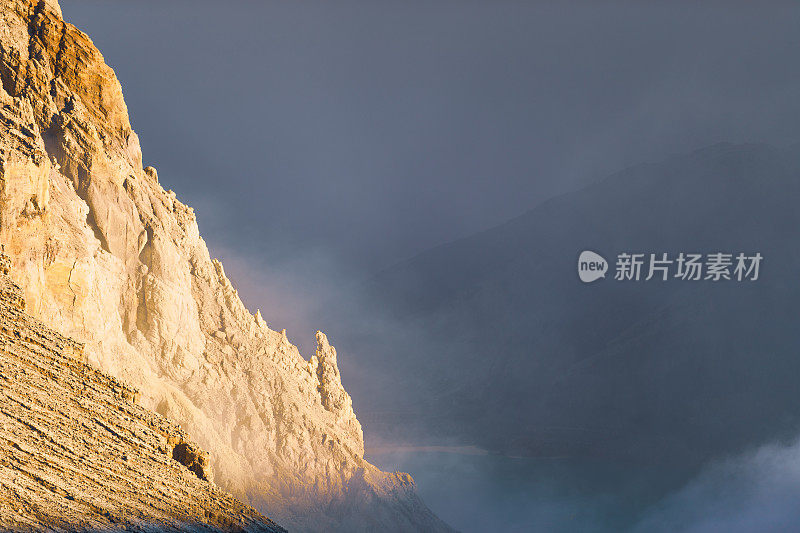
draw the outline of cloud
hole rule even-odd
[[[677,532],[694,533],[784,532],[799,530],[800,521],[800,440],[790,445],[775,444],[763,447],[754,452],[711,464],[703,472],[677,492],[666,498],[649,511],[633,531],[637,533]]]

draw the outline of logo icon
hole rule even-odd
[[[589,283],[605,277],[608,267],[607,261],[600,255],[592,251],[582,251],[578,260],[578,274],[581,280],[585,283]]]

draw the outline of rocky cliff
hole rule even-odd
[[[60,531],[124,529],[128,531],[224,531],[233,530],[277,533],[284,530],[213,485],[207,455],[197,448],[175,423],[136,404],[137,391],[85,363],[82,345],[62,336],[25,313],[21,288],[10,280],[4,267],[0,273],[0,529],[7,531],[42,530]],[[4,265],[7,256],[0,256]]]
[[[137,137],[132,129],[118,80],[87,36],[63,20],[56,0],[3,0],[0,25],[0,238],[14,264],[13,275],[24,289],[29,313],[84,343],[87,361],[141,390],[141,404],[180,423],[187,433],[211,454],[215,480],[223,488],[263,510],[287,527],[307,531],[448,531],[416,496],[413,480],[406,474],[382,472],[364,460],[362,429],[339,377],[335,351],[318,331],[316,354],[306,361],[282,332],[277,332],[245,308],[219,262],[211,258],[199,231],[193,210],[160,186],[155,168],[144,167]]]

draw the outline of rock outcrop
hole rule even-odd
[[[280,524],[305,531],[448,531],[416,496],[410,476],[383,473],[363,459],[363,433],[340,379],[335,352],[319,332],[317,355],[306,361],[283,333],[274,331],[245,308],[219,262],[211,258],[199,231],[193,210],[160,186],[155,168],[143,168],[138,138],[132,130],[118,80],[87,36],[63,20],[56,0],[3,0],[0,25],[0,238],[13,262],[13,277],[24,287],[29,313],[84,343],[87,361],[141,390],[141,404],[179,422],[189,435],[210,453],[214,479],[223,488],[274,517]],[[193,467],[205,473],[207,465],[195,457]]]
[[[0,529],[5,531],[42,530],[61,531],[122,529],[128,531],[253,531],[277,533],[285,530],[207,481],[208,458],[175,423],[135,403],[137,391],[84,362],[82,345],[58,334],[25,313],[21,288],[0,272]]]

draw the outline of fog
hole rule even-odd
[[[425,354],[433,367],[441,353],[478,357],[422,320],[400,319],[360,296],[374,276],[426,250],[496,226],[563,193],[578,190],[630,165],[653,162],[719,142],[764,142],[784,147],[800,141],[800,7],[793,3],[726,3],[439,1],[248,2],[60,0],[66,18],[88,33],[121,80],[135,131],[140,135],[145,164],[157,166],[161,183],[196,210],[201,233],[253,313],[258,307],[272,329],[285,329],[307,358],[312,352],[314,330],[323,329],[338,348],[343,382],[353,396],[356,414],[391,410],[398,381],[409,385],[395,402],[413,403],[418,384],[402,366],[403,352]],[[797,521],[788,502],[798,489],[793,469],[797,447],[771,446],[704,467],[636,473],[636,466],[613,463],[558,462],[424,450],[409,453],[409,447],[476,445],[458,438],[434,440],[418,426],[387,434],[367,415],[364,421],[368,457],[384,468],[410,470],[432,509],[466,532],[491,527],[506,530],[616,530],[623,528],[708,531],[765,530]],[[466,417],[448,424],[475,424]],[[489,406],[475,418],[493,416]],[[571,339],[568,349],[587,339]]]
[[[571,462],[552,459],[517,459],[484,457],[477,461],[469,461],[456,454],[426,452],[409,458],[396,454],[383,458],[388,464],[413,465],[421,473],[416,479],[423,497],[449,522],[463,531],[487,531],[502,525],[502,531],[523,533],[531,531],[613,533],[624,531],[635,533],[685,532],[690,533],[764,533],[794,531],[800,521],[800,510],[796,504],[800,491],[800,445],[793,442],[767,445],[746,453],[714,461],[684,484],[680,484],[666,472],[649,471],[637,479],[625,465],[589,461]],[[503,477],[501,482],[486,482],[493,476]],[[662,479],[660,487],[644,480]]]
[[[800,494],[800,445],[796,442],[789,444],[775,444],[764,447],[745,455],[715,462],[684,487],[660,502],[647,512],[635,529],[636,533],[682,531],[696,533],[712,533],[779,532],[795,530],[800,522],[800,510],[796,503]]]

